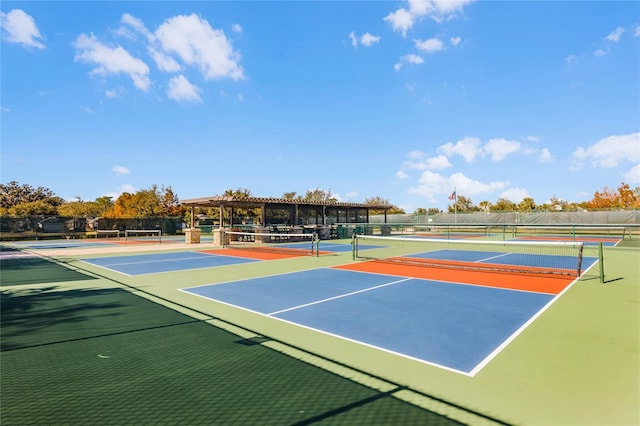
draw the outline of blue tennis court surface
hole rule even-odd
[[[196,252],[176,252],[168,253],[92,258],[83,259],[82,261],[98,266],[128,275],[139,275],[166,272],[222,266],[232,265],[259,261],[259,260],[226,256]]]
[[[326,268],[183,289],[182,291],[297,324],[468,375],[474,375],[526,324],[553,300],[554,295],[388,275]]]

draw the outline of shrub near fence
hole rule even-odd
[[[115,230],[123,232],[127,230],[161,230],[163,235],[173,235],[182,232],[182,218],[170,217],[128,218],[81,218],[53,216],[9,217],[3,215],[0,219],[0,240],[4,241],[73,238],[84,238],[96,236],[95,230]]]

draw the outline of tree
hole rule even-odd
[[[619,198],[618,207],[626,209],[635,207],[637,203],[637,199],[633,191],[628,184],[622,182],[618,189]]]
[[[595,191],[593,199],[589,203],[589,208],[597,208],[601,209],[612,208],[617,206],[618,194],[616,191],[606,186],[605,186],[601,192]]]
[[[296,199],[297,194],[294,190],[294,192],[285,192],[282,197],[283,199],[292,200]],[[298,198],[300,198],[299,196]]]
[[[136,218],[149,217],[172,216],[179,216],[182,211],[177,197],[173,192],[171,187],[159,189],[155,184],[147,189],[140,190],[133,194],[126,192],[122,193],[116,200],[110,210],[104,213],[104,217],[119,218]]]
[[[470,197],[467,197],[462,195],[458,195],[455,203],[448,206],[448,213],[452,213],[456,211],[459,212],[465,212],[478,211],[478,207],[474,206]]]
[[[622,182],[616,191],[606,186],[605,186],[602,191],[596,191],[592,200],[587,204],[591,208],[600,208],[604,209],[611,208],[617,208],[628,209],[640,207],[640,187],[638,187],[631,189],[629,185],[624,182]]]
[[[516,204],[509,200],[505,198],[499,198],[496,203],[496,204],[491,206],[491,211],[505,212],[508,211],[515,211],[517,206],[516,205]]]
[[[481,211],[488,212],[491,210],[491,206],[492,206],[491,202],[484,200],[486,201],[481,201],[478,205],[479,210]]]
[[[302,199],[305,201],[316,202],[338,202],[337,198],[332,194],[330,190],[324,190],[317,188],[313,190],[307,190],[305,195]]]
[[[536,205],[532,197],[525,197],[518,205],[518,211],[521,212],[530,212],[536,209]]]
[[[379,196],[370,197],[365,199],[365,204],[379,206],[389,206],[389,209],[387,211],[388,214],[404,214],[405,212],[404,210],[392,204],[386,199]],[[371,209],[370,212],[372,214],[380,214],[384,213],[384,210]]]
[[[14,206],[7,210],[10,216],[32,216],[53,215],[57,215],[57,207],[43,200],[39,200],[37,201],[33,201],[21,203]]]
[[[235,208],[234,211],[234,217],[238,217],[255,221],[260,218],[260,210],[255,208]],[[225,196],[231,196],[235,198],[249,198],[253,196],[250,190],[246,188],[239,188],[235,190],[227,189],[224,193]],[[219,218],[219,209],[218,212],[214,214],[214,218]],[[225,218],[227,215],[225,212]]]
[[[58,207],[58,214],[62,216],[73,217],[98,217],[102,216],[112,208],[114,204],[111,197],[107,196],[96,198],[96,201],[83,201],[77,196],[75,201],[67,202]]]
[[[172,190],[171,186],[166,187],[162,187],[160,194],[161,196],[160,202],[161,206],[161,212],[163,216],[174,217],[183,216],[184,210],[180,204],[178,196]]]
[[[6,184],[0,184],[0,214],[17,215],[43,215],[56,214],[57,207],[63,204],[64,200],[53,193],[50,189],[43,187],[34,188],[27,184],[20,185],[17,181],[11,181]],[[23,204],[29,204],[21,207],[18,207]]]
[[[227,196],[231,196],[235,198],[248,198],[252,196],[252,194],[250,190],[246,188],[239,188],[235,190],[229,189],[225,190],[224,194],[222,195]]]

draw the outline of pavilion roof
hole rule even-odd
[[[288,205],[311,206],[341,207],[348,208],[364,208],[376,210],[389,210],[392,206],[385,204],[371,204],[331,201],[313,201],[297,199],[262,197],[245,197],[223,196],[212,196],[181,200],[180,204],[188,206],[207,207],[217,207],[221,206],[228,207],[253,208],[257,208],[270,205]]]

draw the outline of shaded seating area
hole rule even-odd
[[[191,216],[190,230],[196,229],[196,208],[214,208],[219,210],[219,216],[222,220],[212,226],[212,228],[227,229],[242,231],[253,231],[262,233],[285,234],[317,233],[320,239],[342,238],[348,235],[340,227],[368,223],[371,210],[384,212],[385,224],[387,212],[392,206],[332,201],[311,201],[296,199],[252,197],[213,196],[182,200],[181,204],[191,209]],[[237,211],[252,209],[260,211],[254,223],[246,224],[246,218]]]

